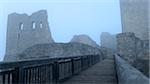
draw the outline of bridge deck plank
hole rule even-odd
[[[90,68],[84,71],[77,75],[76,75],[62,83],[63,84],[117,84],[116,74],[114,64],[114,60],[112,59],[106,59],[96,64]]]

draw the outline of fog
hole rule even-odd
[[[22,13],[26,13],[29,15],[30,15],[34,12],[36,12],[43,9],[48,11],[48,19],[51,32],[52,36],[56,43],[57,42],[69,42],[73,36],[73,35],[86,34],[92,38],[93,40],[97,42],[97,44],[100,44],[100,36],[101,32],[108,32],[112,34],[116,34],[120,32],[121,32],[121,20],[120,15],[119,0],[37,0],[39,1],[35,0],[3,0],[5,1],[0,0],[0,48],[0,61],[3,60],[4,54],[5,54],[6,40],[7,21],[7,17],[9,13],[10,14],[14,12],[22,14]]]

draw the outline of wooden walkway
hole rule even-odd
[[[106,59],[96,64],[90,68],[82,72],[77,75],[76,75],[62,83],[60,84],[117,84],[116,71],[115,73],[114,60],[112,59]]]

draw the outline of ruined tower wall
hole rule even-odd
[[[133,64],[136,58],[136,52],[135,54],[136,50],[136,39],[134,33],[120,33],[122,34],[118,34],[117,37],[117,50],[120,55],[121,57],[122,55],[122,59],[123,58],[130,63]]]
[[[19,14],[13,13],[9,15],[8,15],[7,32],[6,50],[6,52],[4,60],[7,60],[7,56],[8,57],[12,55],[15,55],[19,53],[20,53],[27,48],[32,46],[36,44],[49,43],[54,42],[51,36],[51,34],[50,32],[47,17],[48,19],[47,12],[44,10],[40,10],[42,11],[39,11],[35,13],[34,13],[30,16],[29,16],[26,14]]]
[[[122,23],[122,32],[132,32],[136,34],[134,35],[142,40],[146,40],[150,39],[148,33],[149,35],[149,30],[150,32],[149,27],[150,29],[149,24],[149,9],[148,4],[149,6],[149,0],[120,0],[121,17]]]
[[[130,63],[134,62],[134,60],[138,59],[142,59],[149,58],[149,44],[148,40],[142,40],[137,37],[136,37],[134,33],[129,32],[127,33],[123,33],[117,34],[117,50],[118,52],[122,57],[123,58],[129,62],[132,62]]]
[[[149,41],[147,40],[142,40],[135,36],[135,34],[130,32],[125,32],[127,33],[123,33],[117,34],[117,53],[121,55],[120,56],[128,62],[133,66],[139,70],[144,74],[147,76],[149,76],[150,72],[149,74]]]

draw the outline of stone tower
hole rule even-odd
[[[29,16],[26,14],[21,14],[13,13],[8,15],[7,30],[6,47],[6,51],[4,59],[4,61],[8,61],[7,59],[8,57],[14,59],[16,58],[14,56],[20,53],[27,48],[36,44],[51,43],[53,43],[54,42],[51,35],[48,22],[48,18],[47,11],[45,10],[41,10],[39,11],[34,13],[30,16]]]
[[[150,20],[149,13],[149,0],[120,0],[121,17],[122,23],[122,31],[125,32],[132,32],[136,34],[134,35],[142,40],[146,40],[150,39],[148,35],[150,30],[148,29],[150,28],[149,25],[149,18]]]

